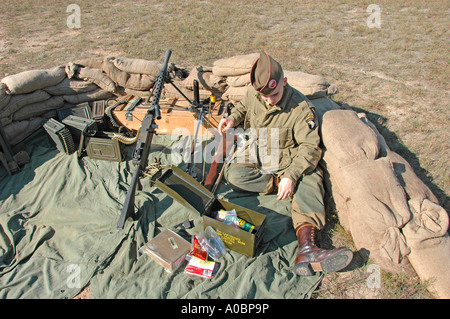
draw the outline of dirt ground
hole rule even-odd
[[[215,59],[265,50],[278,59],[286,69],[321,75],[340,89],[333,99],[367,115],[386,139],[390,148],[407,159],[417,174],[438,198],[440,203],[448,212],[450,208],[449,161],[450,144],[449,115],[449,53],[450,41],[449,30],[450,0],[422,1],[418,0],[396,1],[350,1],[326,0],[319,3],[295,1],[188,1],[76,1],[80,12],[69,10],[67,1],[21,1],[3,0],[0,15],[0,77],[27,70],[50,68],[79,58],[115,56],[161,60],[166,49],[173,49],[172,60],[188,68],[201,64],[210,66]],[[348,271],[327,275],[313,297],[350,299],[365,298],[433,298],[426,290],[426,284],[410,273],[392,274],[381,271],[381,287],[370,288],[368,281],[375,270],[363,252],[356,252],[354,260]],[[321,239],[329,245],[352,245],[352,241],[337,222]],[[89,298],[88,286],[77,298]],[[76,26],[78,16],[81,25]]]

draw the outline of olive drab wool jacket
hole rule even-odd
[[[295,184],[305,174],[313,171],[317,166],[322,154],[320,146],[319,124],[314,105],[300,92],[287,84],[284,88],[283,96],[276,106],[270,106],[261,98],[260,94],[250,85],[245,96],[232,110],[228,118],[233,121],[235,127],[243,122],[245,131],[249,129],[257,135],[256,141],[259,163],[261,168],[282,178],[288,176]]]

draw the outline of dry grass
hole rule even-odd
[[[449,119],[449,26],[450,0],[364,1],[325,0],[319,3],[299,1],[222,1],[214,0],[166,1],[75,1],[81,7],[81,29],[69,29],[66,24],[68,1],[25,0],[21,1],[2,0],[0,16],[0,77],[26,70],[52,67],[78,58],[109,55],[157,60],[161,60],[166,49],[173,49],[171,61],[183,66],[210,65],[216,58],[265,50],[279,60],[286,69],[322,75],[341,89],[334,99],[366,113],[386,138],[390,147],[409,161],[417,174],[438,197],[442,206],[449,212],[450,177],[449,168],[450,135],[448,127]],[[326,278],[315,297],[324,298],[357,298],[361,297],[404,298],[424,297],[415,280],[386,275],[382,289],[375,293],[363,289],[367,274],[363,266],[351,273],[337,274]],[[381,6],[381,28],[367,28],[366,21],[369,15],[365,10],[371,2]],[[409,291],[403,295],[397,295],[398,290]],[[335,239],[343,234],[334,234]]]

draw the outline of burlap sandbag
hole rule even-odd
[[[247,91],[247,87],[228,87],[226,91],[223,93],[222,98],[224,100],[229,100],[235,102],[239,102],[245,95]]]
[[[78,94],[74,95],[66,95],[62,96],[65,101],[70,104],[75,104],[75,105],[80,103],[93,101],[100,100],[104,100],[114,96],[111,92],[106,91],[102,89],[99,89],[92,91]]]
[[[115,82],[107,76],[99,69],[95,69],[87,67],[82,67],[78,65],[73,62],[69,62],[66,66],[65,71],[69,79],[75,78],[80,80],[92,82],[104,90],[113,93],[117,90]]]
[[[75,59],[74,63],[80,65],[84,67],[88,67],[94,69],[102,69],[103,61],[104,59],[100,57],[94,57],[92,58],[88,58],[76,60]]]
[[[323,116],[322,135],[326,150],[323,158],[330,175],[332,191],[341,224],[346,230],[350,232],[358,249],[365,249],[369,251],[372,259],[385,270],[399,272],[406,268],[405,256],[409,251],[404,237],[399,229],[410,219],[410,214],[403,189],[399,183],[395,174],[390,160],[386,157],[375,160],[379,152],[378,140],[375,133],[361,120],[355,112],[347,110],[329,110]]]
[[[13,114],[13,120],[16,121],[24,120],[39,116],[51,110],[55,110],[62,107],[65,103],[64,99],[60,96],[54,96],[49,99],[42,102],[35,103],[27,105],[19,110]]]
[[[407,240],[408,244],[411,248],[411,252],[408,256],[409,260],[419,276],[423,281],[428,280],[430,284],[429,290],[439,298],[450,299],[450,239],[448,233],[449,218],[447,213],[442,207],[428,199],[410,198],[409,204],[413,213],[414,217],[403,229],[403,233]]]
[[[8,76],[2,79],[1,82],[7,86],[9,91],[13,94],[24,94],[32,92],[46,87],[53,86],[57,84],[63,80],[66,76],[64,66],[59,66],[54,68],[46,70],[34,70],[26,71],[16,74]]]
[[[150,75],[156,77],[162,67],[162,63],[155,61],[150,61],[142,59],[122,58],[117,58],[113,60],[115,67],[122,71],[129,73],[138,74],[143,74]]]
[[[245,55],[238,55],[226,58],[216,60],[213,64],[212,71],[214,75],[219,76],[236,76],[245,74],[250,72],[253,65],[259,57],[259,53],[253,53]]]
[[[128,80],[125,85],[125,88],[129,88],[135,90],[139,90],[143,91],[150,90],[154,83],[155,79],[153,76],[145,74],[130,74],[130,76]]]
[[[150,93],[151,90],[144,90],[146,91],[140,90],[136,90],[127,88],[123,88],[123,92],[121,89],[120,93],[124,95],[130,95],[140,97],[146,99],[149,97]]]
[[[40,128],[42,127],[43,118],[38,117],[28,120],[20,121],[16,121],[4,127],[6,138],[11,145],[15,145],[22,141]]]
[[[412,217],[410,212],[405,193],[396,176],[389,158],[380,158],[376,160],[367,159],[358,161],[353,164],[338,168],[332,167],[329,175],[334,175],[335,181],[339,188],[345,196],[350,215],[346,216],[352,237],[358,249],[366,249],[370,251],[370,255],[379,266],[390,271],[398,271],[398,266],[409,252],[405,239],[400,230]]]
[[[235,76],[229,76],[226,78],[226,82],[228,86],[235,87],[239,87],[248,86],[251,82],[250,77],[250,73],[246,73],[246,74]]]
[[[187,89],[192,90],[194,89],[194,80],[197,80],[199,84],[199,89],[204,89],[211,90],[212,86],[212,82],[211,84],[210,79],[212,72],[204,72],[201,67],[195,67],[190,70],[188,78],[187,76],[183,81],[179,82],[183,87]]]
[[[421,200],[428,199],[438,204],[438,200],[436,197],[426,185],[418,177],[409,163],[405,159],[395,152],[388,150],[388,156],[393,164],[394,170],[397,177],[399,181],[408,195],[409,198],[417,198]]]
[[[379,152],[379,144],[376,134],[363,122],[359,118],[355,111],[348,110],[330,110],[323,115],[323,121],[321,129],[323,142],[328,151],[340,166],[344,166],[352,164],[360,160],[369,159],[377,159]]]
[[[284,75],[287,79],[289,84],[301,92],[310,99],[318,98],[323,96],[336,94],[339,91],[335,85],[331,85],[324,77],[318,75],[314,75],[306,73],[299,71],[291,71],[285,70]]]
[[[44,88],[43,90],[52,95],[64,95],[77,94],[91,91],[95,90],[99,88],[96,84],[90,81],[86,81],[74,79],[65,78],[64,80],[55,86]]]
[[[118,85],[124,87],[129,77],[128,73],[117,68],[115,66],[113,63],[114,57],[106,57],[103,61],[102,70],[108,77]]]
[[[450,260],[450,240],[447,232],[449,225],[449,219],[448,214],[443,207],[440,206],[436,197],[431,191],[417,176],[407,161],[397,153],[389,151],[389,157],[393,163],[394,169],[398,179],[407,193],[409,199],[408,204],[413,215],[413,219],[405,225],[402,231],[411,250],[408,259],[422,281],[430,280],[430,291],[435,294],[440,298],[450,298],[450,274],[449,270]]]
[[[141,74],[129,73],[121,70],[116,67],[114,61],[117,59],[113,57],[106,57],[103,62],[103,70],[107,76],[113,80],[118,86],[135,90],[149,90],[153,85],[155,78],[152,76],[145,74]]]
[[[9,102],[11,98],[11,94],[7,94],[7,88],[5,84],[0,82],[0,112],[3,108],[7,107],[6,106]]]
[[[226,77],[217,76],[215,75],[210,71],[211,73],[209,77],[209,82],[210,82],[212,87],[217,90],[221,93],[224,93],[228,87],[227,83],[226,82]]]
[[[213,93],[217,96],[221,96],[225,89],[226,84],[224,78],[218,77],[214,75],[211,71],[204,71],[210,69],[202,66],[198,66],[193,68],[189,73],[188,77],[178,83],[184,88],[190,90],[194,90],[194,80],[197,80],[199,84],[199,89],[209,91]]]
[[[12,123],[12,116],[10,116],[8,117],[0,118],[0,125],[3,127],[11,123]]]
[[[4,109],[0,111],[0,118],[8,117],[23,107],[27,105],[44,101],[52,97],[48,93],[42,90],[38,90],[31,93],[25,94],[13,95],[10,100],[8,104]]]

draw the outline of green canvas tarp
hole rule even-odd
[[[142,179],[143,190],[137,192],[135,206],[137,214],[135,221],[127,221],[123,230],[117,229],[117,223],[134,168],[130,160],[133,149],[129,147],[127,160],[120,163],[96,160],[86,157],[79,159],[76,153],[69,155],[58,152],[53,142],[42,128],[15,148],[27,150],[32,162],[25,165],[19,173],[10,176],[0,167],[0,298],[73,298],[86,286],[90,286],[90,298],[175,298],[210,299],[308,298],[320,282],[322,276],[301,277],[294,275],[292,271],[297,243],[290,216],[290,200],[276,201],[276,195],[260,196],[255,194],[234,192],[224,183],[218,190],[217,196],[267,215],[267,226],[259,251],[255,257],[249,258],[232,251],[221,257],[219,270],[211,280],[183,273],[184,265],[173,273],[169,273],[147,256],[139,253],[139,248],[166,228],[177,231],[176,226],[187,219],[192,220],[195,227],[180,235],[190,241],[190,236],[203,231],[202,217],[177,203],[161,190],[149,185],[149,176]],[[171,149],[177,141],[169,136],[154,136],[149,162],[161,157],[161,164],[171,164]]]

